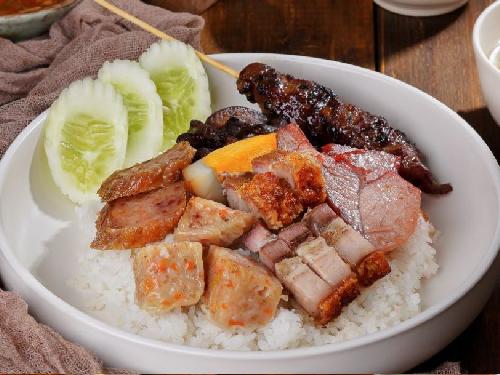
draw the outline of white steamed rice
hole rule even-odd
[[[297,311],[280,308],[274,320],[264,328],[253,331],[225,331],[209,322],[200,307],[178,310],[159,316],[141,310],[134,302],[135,287],[129,251],[98,251],[90,249],[80,250],[78,273],[68,282],[81,294],[85,304],[83,308],[85,312],[109,324],[139,335],[169,342],[207,348],[237,350],[274,350],[339,342],[375,332],[395,325],[416,315],[421,310],[421,280],[429,278],[437,272],[436,251],[431,247],[433,228],[431,224],[420,218],[416,231],[405,246],[391,254],[391,273],[368,288],[364,289],[359,297],[343,310],[340,316],[325,327],[318,327],[306,316]],[[84,231],[90,242],[94,233],[94,220],[99,205],[93,204],[78,210]]]

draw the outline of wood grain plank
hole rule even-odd
[[[252,0],[221,0],[201,15],[206,19],[206,26],[202,35],[202,46],[207,53],[226,52],[271,52],[312,56],[347,62],[373,69],[375,65],[374,44],[373,4],[366,0],[261,0],[257,2]]]
[[[463,8],[444,16],[419,18],[399,16],[376,7],[379,47],[378,54],[379,58],[378,63],[381,72],[409,83],[432,95],[456,111],[472,125],[489,145],[498,160],[500,160],[500,129],[487,111],[481,91],[472,46],[472,31],[475,20],[481,12],[493,0],[472,0]]]
[[[500,161],[500,130],[487,110],[482,96],[472,48],[472,31],[475,20],[481,12],[493,0],[471,0],[466,7],[444,16],[423,18],[417,18],[398,16],[377,7],[375,11],[376,18],[378,46],[377,54],[378,58],[377,65],[382,72],[412,84],[440,100],[456,111],[475,128],[492,150],[496,158]],[[462,372],[475,373],[488,373],[497,372],[500,367],[500,349],[498,345],[500,341],[500,284],[483,311],[469,328],[441,352],[412,371],[419,373],[430,372],[445,361],[459,361],[462,367]]]

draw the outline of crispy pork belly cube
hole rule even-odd
[[[163,188],[129,197],[120,198],[107,203],[100,212],[96,224],[97,231],[95,240],[91,244],[92,248],[103,250],[110,249],[114,250],[140,248],[150,243],[162,240],[169,233],[174,229],[184,211],[186,204],[186,193],[182,182],[177,182]]]
[[[243,246],[248,250],[257,254],[263,246],[277,237],[272,233],[259,222],[246,234],[243,240]]]
[[[252,213],[263,220],[266,224],[268,228],[275,230],[291,224],[298,215],[303,211],[303,207],[299,199],[285,180],[279,178],[272,173],[254,174],[245,173],[241,175],[229,175],[224,177],[223,185],[228,203],[233,208]]]
[[[268,243],[261,248],[259,252],[259,258],[262,263],[272,271],[274,271],[274,265],[281,260],[286,257],[293,255],[293,250],[288,246],[286,242],[279,238]]]
[[[308,265],[304,263],[301,257],[297,256],[290,258],[286,258],[275,265],[276,274],[290,292],[301,307],[312,316],[313,316],[318,324],[325,324],[340,314],[342,307],[342,302],[333,288],[313,271]]]
[[[238,328],[252,329],[265,326],[274,317],[282,292],[281,282],[262,266],[251,260],[229,249],[211,246],[206,259],[207,279],[207,288],[203,300],[207,307],[209,318],[218,326],[231,329]]]
[[[384,251],[379,250],[373,252],[367,256],[356,265],[355,271],[361,284],[365,286],[369,286],[389,273],[390,273],[391,269],[390,265],[385,255]]]
[[[327,244],[335,248],[338,253],[352,268],[357,273],[360,283],[365,286],[370,285],[390,272],[390,266],[383,252],[377,251],[372,244],[339,217],[337,217],[321,232],[321,236],[326,240]]]
[[[203,253],[202,244],[194,242],[178,242],[173,244],[161,243],[151,245],[132,251],[132,260],[136,286],[136,302],[143,309],[155,312],[165,312],[178,307],[194,305],[199,301],[204,291],[205,281],[204,283]]]
[[[327,203],[323,203],[309,210],[304,216],[303,221],[312,232],[316,236],[320,236],[321,232],[337,217],[337,214],[329,207]]]
[[[321,235],[329,245],[334,247],[342,258],[350,265],[355,265],[359,262],[366,256],[376,250],[371,243],[363,237],[360,233],[356,231],[341,218],[337,217],[328,224],[321,233]]]
[[[103,201],[110,201],[122,197],[126,197],[153,190],[166,186],[180,179],[182,170],[190,164],[196,152],[197,151],[186,142],[180,142],[162,154],[152,159],[123,170],[116,171],[104,181],[99,190],[98,193]]]
[[[307,238],[311,236],[311,232],[305,224],[301,222],[291,224],[291,225],[281,230],[278,235],[278,238],[286,242],[287,245],[294,251],[300,243],[304,242]]]
[[[296,251],[297,255],[303,258],[305,263],[311,267],[321,278],[334,288],[344,279],[351,275],[352,272],[350,266],[346,264],[332,247],[328,246],[323,237],[319,237],[312,240],[306,241],[299,246]]]
[[[205,245],[212,245],[229,246],[250,229],[257,219],[254,216],[246,212],[231,209],[222,204],[212,201],[197,197],[192,197],[189,201],[185,210],[174,232],[174,237],[176,241],[198,241]]]
[[[285,179],[299,197],[305,207],[310,207],[324,202],[326,198],[325,183],[322,172],[320,163],[314,158],[309,155],[298,152],[289,152],[281,150],[276,150],[262,156],[253,159],[252,164],[254,171],[258,173],[263,173],[270,172],[281,178]]]
[[[325,311],[337,311],[339,306],[345,306],[357,297],[360,293],[358,281],[356,275],[352,272],[350,267],[345,263],[333,248],[328,245],[322,237],[305,242],[298,247],[296,252],[321,278],[334,288],[334,293],[322,305]],[[329,305],[331,307],[324,308]]]

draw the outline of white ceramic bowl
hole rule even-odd
[[[451,12],[465,4],[469,0],[374,0],[378,5],[394,13],[410,16],[435,16]]]
[[[483,11],[476,21],[473,31],[473,44],[476,62],[481,84],[482,90],[488,109],[498,124],[500,125],[500,68],[495,67],[489,60],[490,55],[496,47],[500,46],[500,1],[496,1]]]
[[[208,350],[165,343],[136,336],[109,326],[79,311],[83,303],[66,283],[77,266],[75,254],[78,248],[87,246],[79,232],[72,205],[62,197],[51,181],[38,143],[45,114],[38,117],[14,142],[0,163],[0,271],[8,288],[19,292],[29,303],[30,309],[37,317],[67,337],[91,349],[110,366],[134,369],[141,372],[276,373],[291,373],[403,372],[425,360],[445,346],[467,326],[480,311],[490,295],[499,268],[492,267],[500,243],[500,180],[498,164],[484,142],[464,120],[446,106],[415,88],[387,76],[354,66],[314,58],[265,54],[222,54],[213,57],[239,70],[252,61],[266,62],[284,72],[320,82],[332,88],[346,100],[387,117],[392,125],[403,130],[416,142],[427,157],[431,168],[443,183],[449,181],[454,185],[454,193],[443,197],[424,196],[424,208],[442,234],[436,245],[440,270],[423,288],[423,311],[417,316],[395,327],[343,343],[283,351],[265,352],[240,352]],[[237,94],[234,79],[208,67],[209,76],[215,109],[230,105],[248,105],[243,96]]]

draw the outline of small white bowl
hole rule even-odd
[[[500,1],[496,1],[482,12],[475,23],[473,31],[473,46],[483,94],[488,108],[495,120],[500,126],[500,68],[496,67],[490,60],[490,56],[495,49],[500,45]]]
[[[469,0],[374,0],[374,2],[383,8],[394,13],[410,16],[435,16],[451,12],[465,4]]]

